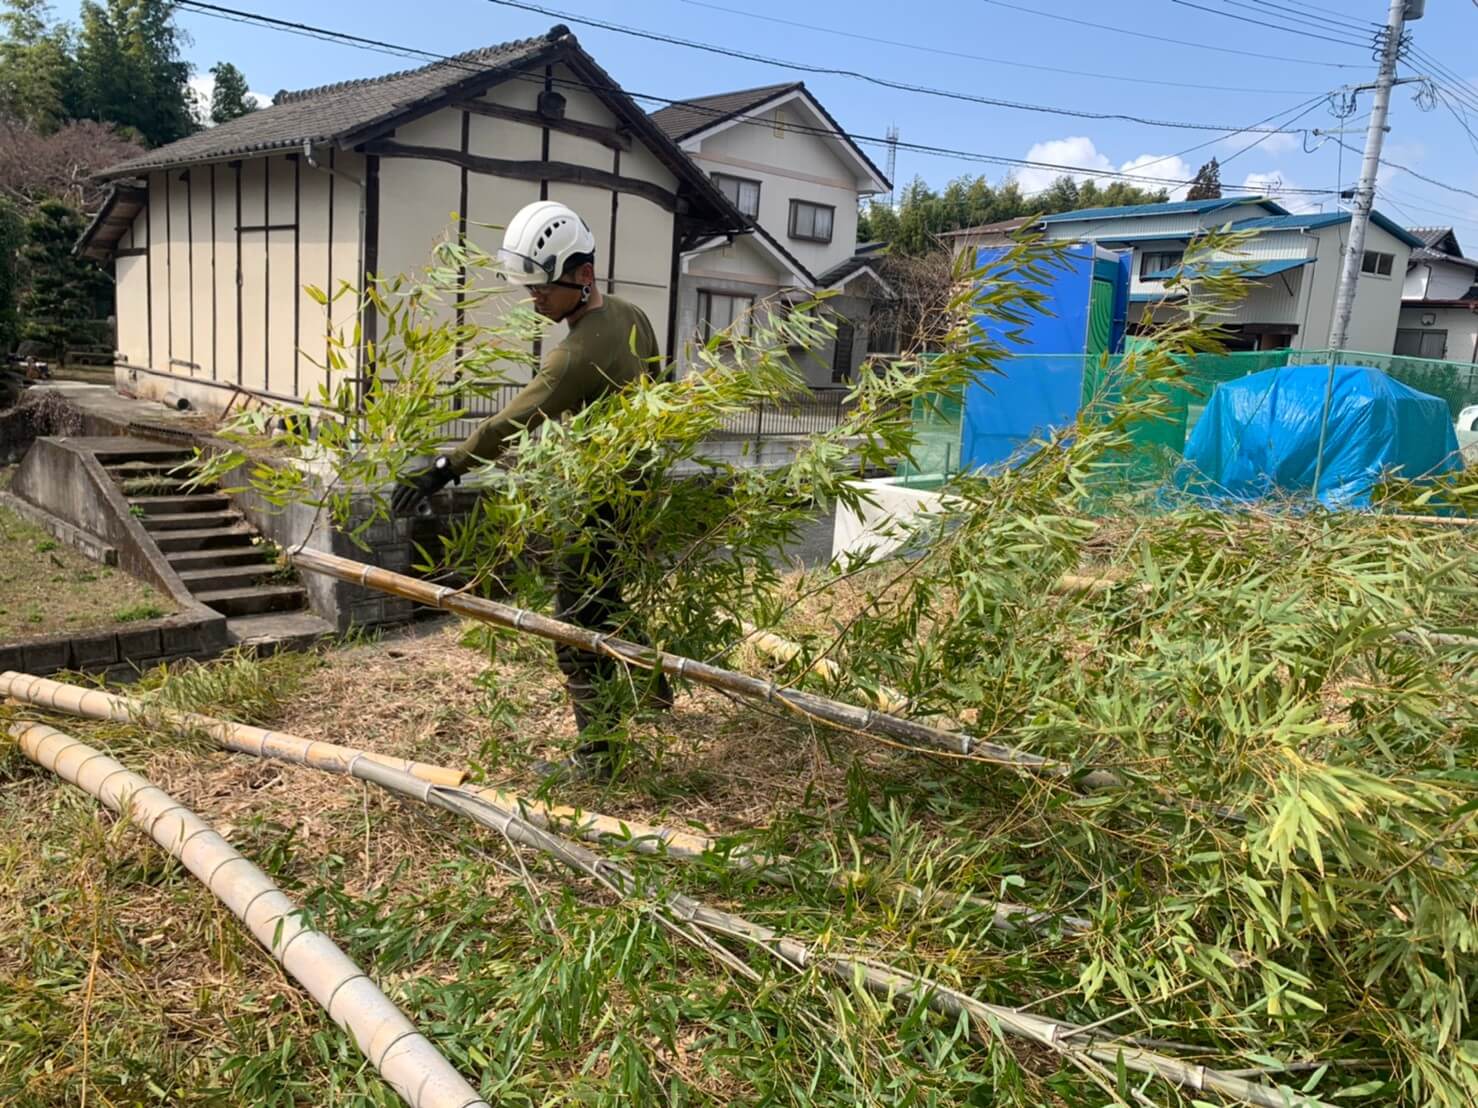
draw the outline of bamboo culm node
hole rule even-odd
[[[27,758],[82,789],[150,835],[158,845],[183,864],[227,908],[348,1035],[385,1080],[410,1108],[491,1108],[375,984],[326,935],[304,924],[304,911],[277,888],[265,874],[231,846],[218,832],[159,788],[106,754],[42,723],[16,723],[9,729]],[[420,779],[402,773],[408,782]]]
[[[226,750],[294,762],[343,774],[349,773],[349,765],[356,759],[368,759],[442,785],[459,786],[466,778],[465,771],[407,760],[221,720],[199,714],[158,707],[96,689],[88,689],[13,671],[0,672],[0,694],[40,707],[92,719],[119,722],[148,722],[156,720],[182,730],[198,730],[211,736]]]

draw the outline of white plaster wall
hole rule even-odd
[[[758,116],[755,122],[741,122],[703,140],[692,157],[706,173],[718,172],[760,181],[759,223],[816,275],[851,256],[855,252],[859,182],[854,172],[821,136],[783,128],[786,122],[814,128],[816,121],[790,104]],[[832,241],[826,245],[789,237],[790,201],[801,200],[834,207]],[[778,112],[782,125],[778,134],[772,122]]]
[[[1446,360],[1462,362],[1478,362],[1478,312],[1464,308],[1426,308],[1411,306],[1402,309],[1399,316],[1399,328],[1426,331],[1447,331]],[[1433,323],[1427,324],[1422,321],[1427,316],[1433,317]]]

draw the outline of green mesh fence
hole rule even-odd
[[[1133,448],[1125,465],[1125,476],[1132,484],[1145,485],[1162,482],[1181,460],[1187,440],[1218,384],[1284,365],[1331,365],[1330,350],[1282,350],[1206,354],[1176,358],[1185,371],[1181,382],[1163,387],[1168,402],[1163,417],[1143,420],[1128,430]],[[1335,363],[1376,367],[1407,386],[1446,400],[1455,420],[1464,407],[1478,404],[1478,365],[1345,350],[1334,355]],[[959,401],[915,399],[912,417],[919,440],[915,463],[899,466],[898,476],[909,479],[956,473],[960,467],[963,415]],[[1126,362],[1133,353],[1144,349],[1147,341],[1130,338],[1128,354],[1109,357],[1050,355],[1015,355],[1000,366],[1006,372],[1031,372],[1034,366],[1059,368],[1066,358],[1077,358],[1082,362],[1083,405],[1088,411],[1117,401]],[[1458,435],[1466,447],[1467,435]]]

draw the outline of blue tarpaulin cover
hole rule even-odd
[[[1186,446],[1182,486],[1204,494],[1248,501],[1278,494],[1310,494],[1319,468],[1317,498],[1328,507],[1369,505],[1372,490],[1384,474],[1414,479],[1462,467],[1448,403],[1399,383],[1377,369],[1339,364],[1334,367],[1322,468],[1316,466],[1329,369],[1325,364],[1273,368],[1222,384],[1214,391]]]

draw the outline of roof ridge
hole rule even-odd
[[[279,90],[273,97],[272,106],[296,103],[326,94],[375,85],[422,73],[451,64],[477,61],[491,53],[529,47],[541,42],[553,42],[573,34],[565,24],[557,24],[544,34],[506,42],[486,45],[433,61],[422,66],[396,71],[378,76],[352,79],[294,90]]]
[[[679,108],[717,99],[739,96],[749,94],[769,93],[804,88],[804,81],[790,81],[708,94],[682,99],[657,110],[664,111],[670,108]]]

